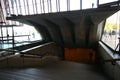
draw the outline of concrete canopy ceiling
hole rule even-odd
[[[55,13],[39,14],[31,15],[21,16],[7,17],[7,19],[12,20],[18,21],[27,24],[32,25],[39,31],[42,36],[44,41],[49,42],[53,41],[54,42],[65,47],[70,48],[84,48],[95,47],[95,46],[100,39],[99,38],[102,32],[105,21],[105,19],[119,10],[119,7],[112,7],[108,8],[97,8],[93,9],[79,10],[75,11],[59,12]],[[97,33],[98,29],[100,29],[99,32],[98,31]]]

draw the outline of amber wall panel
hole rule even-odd
[[[94,63],[95,59],[95,51],[91,49],[87,49],[75,48],[65,48],[65,58],[67,61],[71,61],[83,63]]]

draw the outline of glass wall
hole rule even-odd
[[[27,25],[20,23],[16,21],[6,20],[6,17],[11,15],[14,16],[17,14],[17,15],[21,15],[21,14],[25,15],[30,13],[33,14],[38,12],[37,6],[38,8],[40,5],[42,0],[0,0],[0,6],[1,4],[0,9],[0,48],[10,48],[10,47],[22,45],[31,43],[31,42],[39,40],[42,40],[42,38],[40,34],[41,33],[38,33],[36,29],[32,26]],[[43,12],[43,9],[40,10]],[[37,5],[38,3],[39,5]]]
[[[92,8],[96,8],[97,6],[97,0],[82,0],[82,9]]]
[[[5,7],[3,7],[6,11],[7,12],[7,16],[10,16],[11,14],[20,15],[28,15],[37,14],[50,13],[55,12],[66,11],[77,10],[91,8],[97,8],[98,3],[99,4],[103,4],[111,2],[117,1],[119,0],[2,0],[0,1],[4,2]]]
[[[77,1],[71,0],[70,1],[70,10],[79,10],[80,8],[80,3],[81,5],[80,0],[75,0]]]
[[[104,30],[102,38],[102,41],[112,48],[112,49],[116,50],[114,49],[116,48],[118,43],[119,43],[119,39],[118,39],[120,36],[120,11],[118,11],[118,12],[114,14],[108,18],[107,18]],[[118,49],[118,48],[117,47],[117,49]]]
[[[94,8],[92,7],[96,8],[97,6],[97,0],[6,0],[6,2],[4,2],[6,6],[6,9],[5,7],[8,16],[12,14],[19,15],[26,15],[37,14],[46,13],[57,12],[64,11],[77,10],[89,8]]]
[[[13,47],[13,43],[15,48],[15,46],[18,46],[28,44],[32,43],[30,42],[41,41],[42,39],[42,38],[39,32],[37,32],[37,30],[32,26],[27,25],[23,24],[22,26],[6,27],[1,27],[0,32],[0,48],[8,48]]]
[[[103,4],[112,2],[116,1],[120,1],[118,0],[99,0],[99,4]]]

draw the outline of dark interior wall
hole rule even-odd
[[[47,43],[40,45],[30,48],[27,49],[22,51],[23,52],[25,52],[27,54],[39,54],[37,55],[45,54],[52,55],[56,55],[60,58],[61,58],[62,50],[61,52],[61,47],[57,45],[57,44],[53,42],[48,42],[50,43]]]
[[[113,79],[111,80],[120,80],[120,63],[119,65],[120,61],[119,61],[115,64],[117,65],[114,65],[110,62],[104,62],[104,60],[111,59],[113,59],[114,55],[113,57],[113,53],[114,52],[110,51],[111,50],[107,48],[104,44],[100,43],[100,46],[99,44],[98,49],[96,53],[98,54],[96,54],[97,56],[97,64],[101,65],[99,66],[102,67],[107,75]]]
[[[102,20],[104,21],[100,21],[102,22],[98,24],[98,27],[96,31],[97,31],[97,35],[96,33],[97,37],[97,41],[99,41],[102,37],[102,36],[104,29],[106,20]]]

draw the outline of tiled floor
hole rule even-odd
[[[50,63],[43,65],[39,67],[33,68],[26,68],[14,69],[16,68],[12,69],[0,69],[0,80],[111,80],[107,78],[103,72],[95,67],[94,65],[82,64],[72,62],[60,61],[59,61],[55,63]]]

